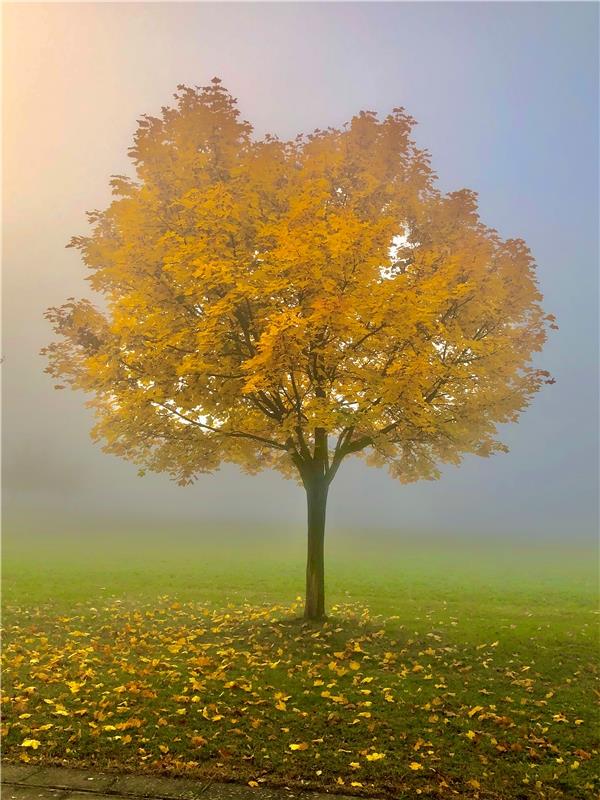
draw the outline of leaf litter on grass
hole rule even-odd
[[[100,607],[80,602],[69,614],[54,614],[46,608],[5,608],[3,727],[4,758],[32,763],[61,764],[242,780],[252,786],[289,785],[361,794],[518,798],[593,797],[599,784],[594,768],[598,755],[595,719],[582,682],[593,675],[575,674],[567,686],[552,684],[552,676],[540,669],[533,654],[525,660],[499,640],[471,644],[445,635],[438,608],[426,634],[411,633],[402,625],[356,604],[337,605],[323,626],[308,625],[299,620],[300,598],[290,605],[233,605],[223,608],[161,597],[157,603],[104,602]],[[449,615],[448,626],[460,624]]]

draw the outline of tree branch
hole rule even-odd
[[[357,341],[351,344],[348,348],[349,350],[353,350],[357,348],[369,338],[379,332],[385,327],[386,323],[382,323],[374,329],[369,331]]]
[[[151,404],[158,406],[188,422],[189,423],[223,436],[235,438],[244,438],[260,442],[278,450],[288,452],[289,449],[287,445],[253,434],[245,432],[233,431],[225,431],[221,429],[213,427],[192,418],[163,403],[156,401],[150,401]]]

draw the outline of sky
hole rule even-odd
[[[177,84],[202,85],[219,75],[260,137],[268,131],[286,139],[314,129],[341,125],[363,108],[384,114],[401,105],[419,122],[413,134],[419,146],[429,149],[442,191],[466,187],[478,192],[481,219],[506,238],[524,238],[535,256],[546,312],[556,314],[559,326],[536,363],[553,373],[557,383],[543,388],[519,422],[501,431],[511,452],[487,459],[467,458],[461,467],[445,467],[441,480],[405,486],[357,459],[345,462],[330,492],[328,525],[401,534],[448,534],[564,540],[596,537],[598,522],[598,12],[596,3],[174,3],[4,4],[3,63],[2,487],[5,530],[32,516],[50,529],[66,520],[130,519],[197,525],[200,531],[217,524],[291,527],[305,519],[304,492],[294,483],[268,471],[251,478],[230,465],[184,489],[160,474],[139,478],[134,466],[105,454],[88,438],[92,419],[81,394],[55,391],[38,350],[52,338],[42,312],[72,296],[91,296],[78,251],[64,249],[71,236],[88,232],[85,212],[110,203],[109,176],[132,171],[126,154],[139,116],[169,104]]]

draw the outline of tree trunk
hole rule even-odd
[[[325,616],[324,579],[324,539],[328,485],[323,477],[315,478],[306,485],[308,518],[308,544],[306,578],[306,594],[304,616],[305,620],[322,620]]]

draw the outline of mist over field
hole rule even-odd
[[[401,550],[405,537],[488,539],[508,548],[513,541],[594,542],[597,530],[598,437],[597,236],[598,97],[597,8],[594,4],[291,4],[45,4],[6,5],[4,63],[5,131],[4,147],[3,428],[3,520],[6,545],[26,528],[42,536],[65,529],[102,539],[105,529],[142,542],[146,528],[166,532],[185,528],[207,544],[225,524],[220,543],[251,536],[269,541],[268,529],[301,548],[306,502],[300,487],[269,472],[251,478],[230,465],[184,489],[160,476],[137,477],[135,467],[100,452],[87,435],[92,422],[81,395],[54,391],[38,350],[52,338],[42,312],[67,297],[90,294],[78,252],[63,249],[72,235],[87,233],[85,211],[105,206],[109,198],[108,176],[131,170],[126,154],[138,116],[159,111],[179,83],[204,84],[219,74],[260,136],[269,130],[283,137],[345,122],[362,107],[384,114],[401,104],[417,119],[416,144],[429,148],[444,191],[466,186],[478,192],[482,219],[505,237],[524,237],[536,259],[545,308],[556,315],[560,327],[537,360],[558,382],[541,390],[519,423],[502,432],[511,452],[488,459],[467,458],[461,468],[446,467],[441,480],[404,486],[356,459],[345,462],[331,491],[328,512],[328,549],[333,554],[342,531],[354,532],[359,552],[369,547],[375,532]]]

